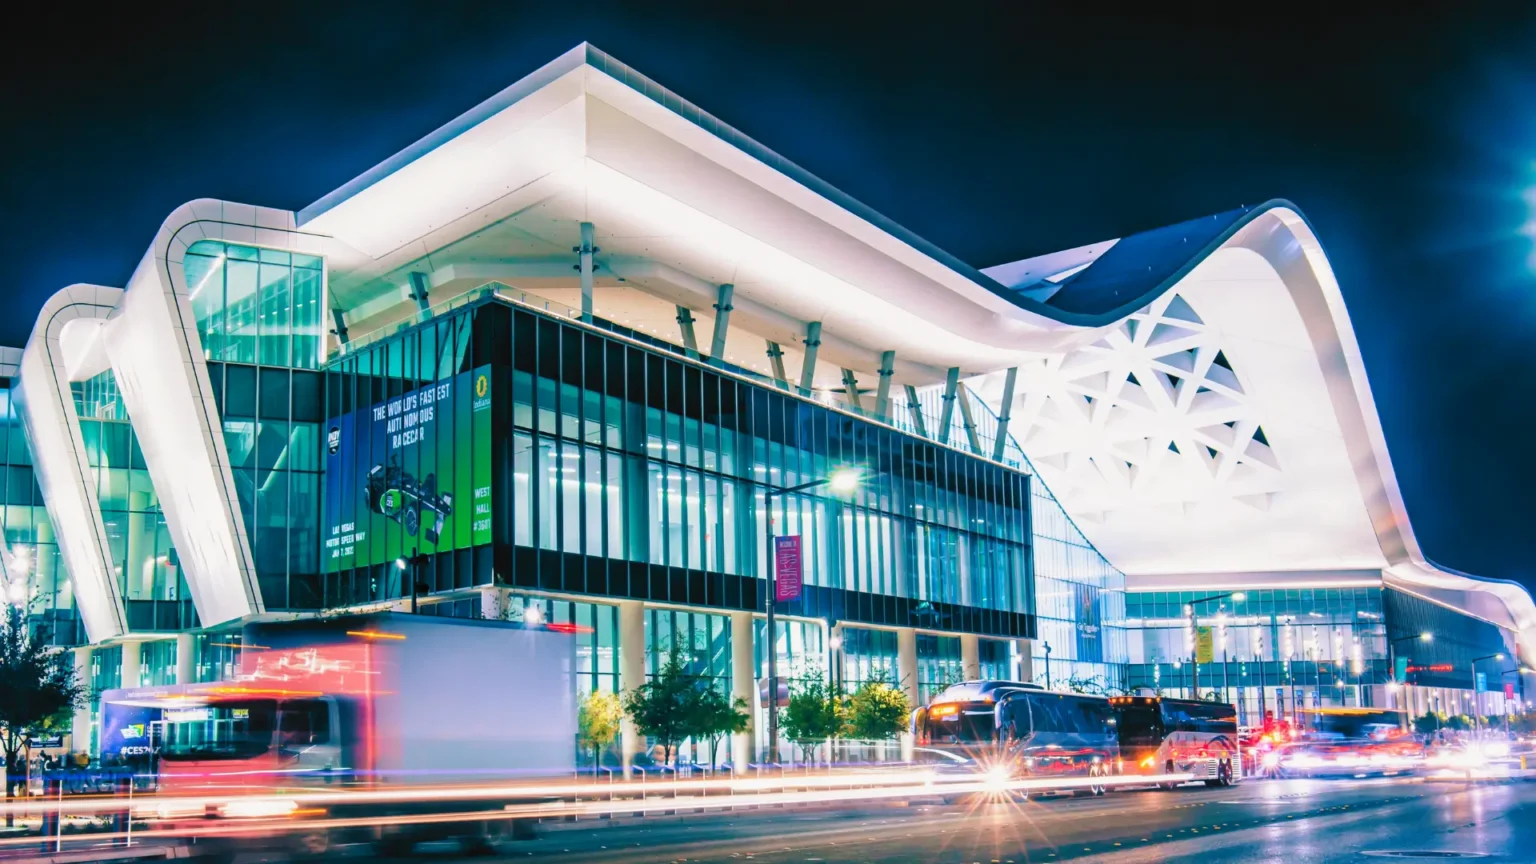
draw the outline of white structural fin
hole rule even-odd
[[[35,472],[72,584],[76,607],[91,642],[117,637],[128,631],[123,599],[112,565],[95,482],[88,462],[70,385],[72,371],[91,359],[85,355],[97,350],[100,326],[124,295],[120,289],[90,285],[74,285],[55,294],[44,306],[22,356],[19,386],[13,391],[32,454]],[[82,338],[75,335],[88,327],[95,331]]]

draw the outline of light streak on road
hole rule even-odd
[[[1180,774],[1058,778],[1025,778],[1003,782],[998,778],[979,775],[937,775],[916,770],[889,774],[840,774],[665,783],[588,784],[538,787],[520,786],[382,790],[313,794],[180,797],[134,801],[135,816],[153,819],[167,812],[201,815],[211,809],[228,814],[230,818],[183,823],[172,828],[146,828],[132,832],[136,839],[266,835],[276,832],[310,832],[336,829],[522,819],[544,819],[670,811],[708,811],[728,808],[796,804],[836,804],[907,798],[975,796],[1004,800],[1013,794],[1189,782],[1194,775]],[[536,797],[541,795],[561,794],[561,800],[504,804],[499,808],[448,812],[331,818],[288,818],[293,814],[313,814],[325,804],[354,806],[426,801],[459,802]],[[121,813],[128,806],[126,800],[100,799],[76,802],[64,800],[66,815]],[[109,841],[127,836],[123,834],[72,835],[71,840]],[[37,836],[0,839],[0,847],[38,843]],[[577,789],[589,794],[641,796],[581,801]],[[731,790],[733,794],[708,796],[709,789]],[[32,805],[31,812],[56,808]]]

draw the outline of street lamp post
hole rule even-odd
[[[1413,641],[1428,643],[1433,641],[1433,634],[1427,630],[1416,634],[1388,639],[1389,657],[1389,676],[1395,682],[1395,645],[1400,642]],[[1397,698],[1394,691],[1393,696],[1393,709],[1397,708],[1396,702]],[[1402,686],[1407,686],[1406,673]]]
[[[1513,674],[1517,676],[1517,680],[1520,691],[1520,700],[1523,704],[1524,698],[1524,676],[1531,673],[1536,670],[1530,668],[1522,665],[1502,672],[1500,676],[1501,682],[1503,677]],[[1503,713],[1504,717],[1505,734],[1508,738],[1509,730],[1509,722],[1510,706],[1506,703]]]
[[[430,592],[430,587],[419,581],[420,566],[426,561],[427,556],[422,554],[412,554],[411,556],[397,558],[394,563],[395,567],[401,572],[403,578],[410,578],[410,614],[416,614],[418,610],[418,596],[423,587]]]
[[[1494,660],[1501,661],[1505,659],[1505,653],[1499,652],[1492,654],[1473,658],[1470,664],[1472,681],[1473,717],[1474,730],[1481,727],[1481,702],[1477,688],[1477,672],[1476,667],[1478,663],[1487,660]]]
[[[778,727],[777,704],[778,687],[776,658],[777,650],[775,611],[777,588],[777,572],[771,504],[774,497],[827,486],[837,493],[846,494],[856,490],[861,479],[858,473],[850,469],[837,469],[828,476],[791,487],[774,488],[764,483],[765,558],[768,572],[766,583],[766,619],[768,667],[768,743],[770,763],[778,763]]]
[[[1193,699],[1200,700],[1199,681],[1199,663],[1198,656],[1199,650],[1198,637],[1197,610],[1199,606],[1205,603],[1230,598],[1237,602],[1245,599],[1246,593],[1239,591],[1235,591],[1212,595],[1191,601],[1185,608],[1188,615],[1191,634],[1193,638],[1191,655],[1192,669]]]

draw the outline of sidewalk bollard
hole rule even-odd
[[[119,839],[115,840],[113,845],[128,845],[126,841],[131,815],[131,786],[132,780],[130,774],[125,783],[124,778],[115,778],[112,782],[115,796],[125,798],[127,809],[113,811],[111,817],[111,830],[114,835],[119,835]]]
[[[44,850],[49,845],[46,839],[60,833],[60,824],[62,805],[51,809],[46,806],[47,802],[57,800],[61,801],[62,781],[58,776],[45,774],[43,800],[45,805],[43,810],[40,837],[44,838]]]
[[[1521,755],[1520,760],[1520,767],[1522,771],[1527,770],[1527,755]]]

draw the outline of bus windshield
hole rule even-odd
[[[952,702],[973,702],[982,700],[986,694],[985,689],[988,682],[974,681],[954,684],[948,687],[932,699],[932,704],[936,704]]]
[[[1147,746],[1156,747],[1161,744],[1164,734],[1159,706],[1155,704],[1121,706],[1117,708],[1119,740],[1122,746]]]
[[[176,761],[249,759],[266,753],[272,745],[276,705],[273,700],[248,700],[194,708],[167,709],[163,714],[164,732],[160,750],[161,759]]]

